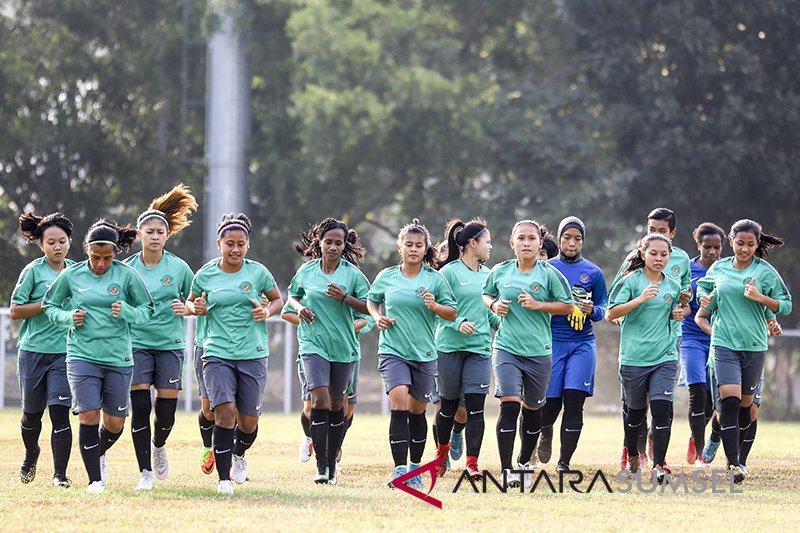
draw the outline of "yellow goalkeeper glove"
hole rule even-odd
[[[571,326],[577,331],[582,331],[584,327],[585,320],[585,316],[578,306],[574,304],[573,307],[573,312],[568,317],[568,321]]]

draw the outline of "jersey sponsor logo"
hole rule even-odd
[[[111,283],[107,288],[108,293],[113,296],[117,296],[119,293],[121,288],[118,284],[114,283]]]
[[[468,281],[466,282],[462,282],[464,281],[460,282],[460,285],[463,286],[471,285],[473,283]]]
[[[87,288],[79,288],[76,290],[80,293],[85,292],[91,289]]]
[[[532,284],[531,286],[531,290],[534,294],[538,294],[541,290],[541,285],[537,284]]]
[[[174,282],[174,278],[170,275],[166,275],[160,279],[161,282],[163,286],[169,286]]]
[[[252,287],[252,283],[248,281],[244,281],[246,282],[242,282],[240,286],[240,290],[244,293],[248,293],[251,291]]]

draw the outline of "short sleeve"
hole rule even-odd
[[[484,282],[482,290],[483,294],[486,294],[495,298],[499,297],[499,291],[497,285],[497,281],[499,268],[499,264],[492,269]]]
[[[26,267],[21,273],[11,296],[11,303],[19,305],[30,303],[30,297],[33,292],[35,284],[35,276],[32,268]]]
[[[620,279],[612,288],[609,301],[609,309],[614,308],[615,306],[624,304],[628,302],[632,299],[632,292],[630,288],[630,282],[629,284],[630,277],[627,276]]]
[[[386,271],[384,270],[379,273],[368,292],[367,299],[370,301],[377,303],[383,303],[385,299],[386,283]]]

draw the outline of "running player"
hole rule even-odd
[[[143,249],[123,262],[135,269],[145,282],[154,301],[156,312],[150,323],[131,327],[134,364],[131,392],[131,433],[141,478],[135,490],[152,490],[155,478],[165,480],[170,472],[166,448],[166,441],[174,425],[179,392],[182,387],[182,377],[185,355],[185,317],[189,314],[184,304],[191,288],[193,272],[182,259],[165,250],[166,241],[189,225],[188,216],[197,209],[197,203],[189,189],[181,184],[151,203],[148,210],[139,215],[137,222],[137,236],[141,241]],[[150,426],[151,402],[151,386],[155,386],[154,433]]]
[[[397,249],[401,257],[401,264],[381,270],[368,294],[368,309],[380,332],[378,366],[390,404],[391,412],[389,438],[394,464],[392,480],[418,467],[422,458],[427,438],[426,407],[432,393],[437,367],[435,337],[436,317],[450,321],[456,318],[455,298],[445,278],[436,269],[436,251],[432,245],[428,230],[416,218],[402,228],[398,236]],[[422,488],[421,476],[416,476],[406,483],[416,488]]]
[[[88,259],[62,271],[44,296],[43,307],[51,322],[69,329],[67,340],[67,375],[73,399],[73,411],[77,413],[80,421],[79,444],[89,481],[88,492],[103,493],[108,479],[106,453],[121,435],[127,413],[133,363],[130,327],[135,324],[146,324],[154,315],[154,305],[146,286],[135,270],[114,259],[118,251],[127,251],[136,238],[136,230],[129,226],[121,227],[107,220],[100,220],[90,227],[85,239],[85,247]]]
[[[29,243],[37,243],[44,255],[25,266],[11,295],[10,317],[15,320],[22,320],[18,337],[18,373],[22,399],[21,433],[26,452],[20,471],[21,483],[31,483],[36,476],[40,447],[38,443],[45,409],[49,411],[52,426],[51,443],[54,465],[53,485],[59,487],[68,487],[72,484],[66,474],[72,443],[72,434],[69,418],[71,398],[66,372],[66,345],[67,329],[51,323],[42,311],[42,298],[59,273],[75,263],[66,257],[70,247],[73,228],[71,221],[59,212],[42,217],[30,212],[19,216],[20,231]]]
[[[280,311],[283,302],[273,276],[264,265],[246,258],[252,227],[248,217],[241,213],[223,215],[217,227],[219,259],[201,268],[194,277],[187,307],[194,315],[206,315],[205,332],[203,344],[203,376],[208,392],[211,409],[214,413],[213,445],[216,467],[219,476],[218,493],[233,494],[232,478],[238,484],[243,484],[248,478],[248,465],[244,455],[256,439],[267,375],[267,361],[269,353],[267,329],[263,323],[269,316]],[[265,294],[269,305],[264,306],[262,300]]]
[[[765,324],[765,308],[777,315],[790,314],[792,306],[791,295],[777,271],[763,259],[771,247],[783,245],[783,240],[763,232],[759,224],[751,220],[744,219],[734,223],[729,233],[729,239],[734,255],[717,261],[697,284],[701,307],[709,309],[714,301],[716,306],[712,328],[711,343],[714,348],[715,374],[719,388],[721,437],[729,465],[729,474],[736,484],[744,481],[746,474],[742,471],[739,452],[740,428],[750,427],[752,399],[762,372],[767,342],[768,328]]]
[[[624,319],[621,324],[619,363],[619,374],[626,398],[625,431],[628,471],[633,475],[640,471],[638,441],[641,425],[644,421],[648,400],[653,419],[654,462],[653,473],[659,484],[664,482],[666,473],[664,465],[672,425],[672,404],[678,369],[678,359],[675,330],[671,321],[681,321],[689,309],[679,303],[681,289],[678,281],[664,274],[672,250],[670,240],[662,234],[652,233],[642,238],[637,255],[631,261],[622,278],[612,287],[608,313],[610,320]]]
[[[466,223],[457,219],[449,222],[445,229],[448,253],[440,262],[440,272],[450,285],[458,302],[458,316],[455,321],[438,320],[436,334],[436,343],[438,355],[438,372],[437,379],[441,402],[436,422],[438,440],[437,445],[437,475],[445,475],[451,435],[460,401],[464,397],[465,409],[468,414],[466,421],[467,453],[466,468],[472,479],[482,480],[482,474],[477,462],[485,429],[484,406],[491,378],[491,355],[492,329],[497,329],[499,322],[497,315],[489,312],[482,303],[482,286],[490,271],[484,264],[489,258],[492,249],[491,235],[483,219],[474,219]]]
[[[317,461],[317,470],[314,481],[319,484],[336,484],[336,457],[343,438],[345,427],[344,395],[352,378],[353,365],[360,353],[357,337],[353,325],[358,313],[366,313],[366,298],[370,285],[356,265],[364,259],[365,251],[358,239],[357,233],[339,220],[327,218],[301,234],[301,241],[295,244],[296,251],[311,260],[300,267],[290,283],[288,303],[296,310],[300,323],[297,333],[301,362],[311,396],[310,430]]]
[[[518,470],[531,470],[528,460],[537,444],[542,422],[541,412],[552,368],[551,315],[570,314],[573,308],[572,298],[567,280],[559,271],[546,262],[537,260],[544,236],[539,224],[531,220],[523,220],[514,225],[509,243],[517,259],[500,263],[491,270],[483,286],[483,303],[502,320],[494,344],[494,370],[496,386],[495,395],[501,402],[497,428],[498,449],[506,483],[510,486],[529,485],[529,473],[521,480],[518,473],[511,472],[513,451],[518,418],[522,409],[522,421],[520,426],[521,448],[517,464]]]
[[[606,311],[607,293],[602,270],[593,263],[583,258],[581,253],[585,237],[585,225],[578,217],[570,216],[560,222],[558,229],[559,256],[549,261],[568,281],[574,301],[571,314],[554,316],[551,323],[553,339],[553,368],[546,396],[547,400],[542,410],[542,430],[537,451],[540,463],[548,463],[551,455],[554,424],[563,404],[564,410],[560,431],[561,445],[557,471],[569,470],[570,460],[577,446],[583,424],[583,407],[587,396],[593,395],[596,358],[596,344],[592,323],[603,319]]]

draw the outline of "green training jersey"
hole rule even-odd
[[[205,266],[196,274],[192,283],[191,293],[198,296],[206,292],[207,310],[203,346],[205,355],[234,360],[247,360],[268,357],[269,353],[267,328],[265,322],[257,322],[253,319],[252,310],[257,306],[261,306],[261,295],[270,291],[276,286],[273,276],[265,266],[255,261],[244,259],[240,270],[234,273],[226,273],[220,268],[218,259],[215,265]]]
[[[28,351],[49,354],[59,354],[66,353],[67,329],[51,322],[43,311],[33,316],[22,320],[18,336],[18,348]],[[43,256],[29,263],[22,271],[11,296],[11,304],[24,305],[41,301],[50,286],[59,274],[50,267],[47,258]],[[64,268],[74,265],[74,260],[64,259]]]
[[[175,315],[171,306],[174,300],[185,301],[189,295],[193,274],[190,268],[183,260],[165,250],[159,263],[152,267],[147,267],[142,260],[140,251],[123,262],[136,270],[145,282],[155,305],[155,315],[148,324],[131,326],[132,347],[155,350],[176,350],[185,348],[185,317]]]
[[[478,271],[473,271],[460,260],[456,260],[443,267],[440,272],[448,282],[458,302],[458,316],[455,321],[437,320],[436,339],[437,350],[441,352],[450,352],[465,351],[491,357],[492,329],[497,329],[500,319],[482,303],[483,285],[491,269],[481,265]],[[470,336],[460,332],[458,328],[464,321],[473,322],[477,328]]]
[[[114,260],[108,270],[101,275],[93,273],[87,261],[80,262],[66,269],[57,277],[44,297],[43,306],[50,320],[61,326],[69,328],[67,339],[67,360],[82,360],[110,366],[123,367],[133,365],[131,337],[131,324],[146,324],[153,316],[154,304],[144,282],[135,270],[119,261]],[[73,314],[78,309],[86,312],[82,326],[74,326]],[[117,318],[113,318],[111,306],[117,301],[121,301],[121,310]]]
[[[681,287],[676,279],[665,275],[658,287],[659,291],[657,296],[638,306],[623,317],[620,332],[619,364],[630,366],[653,366],[664,362],[678,359],[676,330],[673,325],[676,321],[672,319],[672,312],[679,303]],[[620,279],[612,288],[609,300],[609,309],[629,302],[639,296],[651,283],[645,275],[643,269],[637,269]]]
[[[543,302],[558,302],[572,304],[573,300],[570,286],[563,274],[547,262],[538,260],[530,271],[520,272],[516,260],[508,260],[497,265],[491,270],[484,283],[482,293],[499,300],[509,300],[509,310],[507,316],[503,317],[494,340],[494,346],[514,355],[524,357],[551,356],[552,350],[551,314],[543,311],[525,309],[517,302],[524,289],[537,300]]]
[[[764,316],[771,318],[772,314],[765,311],[766,307],[744,296],[745,285],[752,279],[761,293],[778,301],[779,305],[777,315],[788,315],[792,308],[792,299],[787,287],[775,269],[765,260],[755,257],[746,269],[736,269],[733,265],[734,257],[726,257],[718,260],[711,266],[705,276],[697,282],[697,298],[714,293],[712,303],[717,304],[713,314],[711,344],[725,347],[735,351],[767,351],[768,331]]]
[[[195,327],[194,346],[203,348],[203,343],[205,336],[205,329],[206,319],[205,315],[195,316]],[[202,266],[199,271],[212,266],[216,267],[219,261],[219,257],[209,261]]]
[[[399,265],[384,269],[378,275],[369,291],[368,299],[373,302],[384,304],[385,316],[396,319],[395,323],[386,330],[380,332],[378,353],[395,355],[406,360],[424,362],[437,360],[435,340],[436,314],[426,306],[422,295],[426,289],[435,297],[437,303],[447,306],[456,307],[456,300],[448,283],[440,273],[424,264],[419,274],[412,278],[404,277]]]
[[[297,333],[300,354],[318,354],[330,362],[345,363],[355,361],[359,358],[358,340],[353,327],[353,323],[357,315],[354,309],[342,302],[328,297],[325,293],[329,284],[336,283],[345,293],[365,302],[369,291],[369,284],[365,276],[354,264],[342,259],[334,272],[327,275],[321,268],[321,258],[307,262],[301,266],[291,281],[288,291],[291,296],[299,301],[315,314],[313,322],[309,324],[301,320]]]

